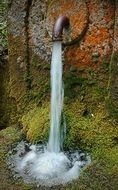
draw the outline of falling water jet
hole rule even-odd
[[[54,42],[53,43],[52,59],[51,64],[51,113],[50,132],[48,144],[48,150],[52,152],[56,152],[56,153],[60,152],[61,144],[60,140],[63,141],[62,137],[61,136],[61,132],[60,128],[61,122],[61,118],[63,106],[64,88],[63,90],[62,81],[62,39],[63,29],[66,28],[66,29],[69,28],[69,21],[68,17],[64,16],[60,16],[56,21],[53,30],[52,38]]]
[[[63,99],[64,91],[62,85],[62,63],[61,52],[62,46],[61,41],[55,41],[53,45],[51,69],[51,105],[51,115],[50,128],[50,132],[48,146],[48,150],[52,152],[60,152],[60,130],[61,118],[63,103]]]

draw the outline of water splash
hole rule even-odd
[[[60,130],[61,118],[63,102],[64,91],[62,85],[62,45],[61,41],[55,41],[53,45],[52,57],[51,68],[51,117],[50,128],[50,132],[48,146],[48,150],[51,152],[60,152],[60,146],[61,148],[60,142],[61,136]]]
[[[89,156],[85,154],[78,150],[74,151],[62,152],[57,153],[53,152],[49,152],[47,151],[47,147],[43,145],[30,145],[23,141],[21,141],[16,148],[12,151],[8,162],[9,162],[9,166],[12,171],[13,175],[13,177],[17,179],[21,176],[22,176],[25,182],[28,183],[36,183],[38,187],[39,185],[46,186],[50,186],[48,187],[59,185],[61,184],[64,185],[69,182],[73,180],[78,178],[80,173],[81,169],[89,164],[91,161]],[[15,154],[12,153],[15,152]]]

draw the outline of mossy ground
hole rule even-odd
[[[117,180],[118,176],[118,138],[117,136],[118,132],[117,127],[118,125],[117,120],[114,116],[113,109],[111,110],[112,114],[108,111],[108,93],[109,67],[108,60],[104,60],[99,69],[93,69],[79,68],[79,69],[72,67],[66,68],[64,73],[65,93],[64,114],[66,119],[67,125],[67,135],[64,144],[64,148],[67,149],[79,148],[91,154],[92,163],[82,172],[79,179],[64,187],[61,186],[57,187],[52,187],[52,189],[79,190],[118,190],[118,184]],[[7,176],[11,175],[8,170],[4,159],[7,155],[8,150],[9,150],[23,137],[20,131],[24,133],[28,140],[34,143],[37,143],[47,141],[49,128],[49,79],[46,79],[48,75],[43,71],[47,68],[41,68],[41,65],[37,66],[35,59],[33,63],[34,70],[32,70],[32,75],[33,77],[36,69],[37,71],[36,78],[34,77],[32,84],[32,88],[21,100],[21,111],[17,113],[19,118],[18,122],[22,128],[19,132],[18,127],[10,127],[1,131],[0,134],[1,144],[0,148],[1,160],[2,160],[0,164],[1,168],[1,185],[2,189],[16,189],[20,190],[39,189],[51,189],[49,188],[37,187],[34,185],[27,185],[22,182],[14,182],[13,178]],[[38,67],[40,73],[45,74],[42,76],[40,75],[38,84],[36,83],[38,75],[38,69],[34,67]],[[45,78],[44,82],[41,83],[42,78]],[[44,93],[48,95],[46,97]],[[40,90],[38,90],[40,85]],[[48,70],[49,73],[49,67]]]
[[[85,116],[79,112],[77,104],[81,109],[81,104],[76,102],[74,102],[69,105],[67,105],[66,112],[68,124],[68,128],[67,138],[65,141],[65,147],[72,147],[70,148],[76,147],[74,148],[80,147],[85,151],[86,151],[90,154],[92,159],[92,163],[87,169],[80,177],[79,181],[74,185],[72,189],[85,189],[112,189],[116,190],[118,187],[117,179],[118,177],[118,141],[117,137],[118,133],[118,124],[109,117],[105,107],[102,103],[98,105],[98,110],[95,111],[90,115]],[[82,104],[82,108],[83,110],[83,106]]]
[[[60,186],[58,187],[54,187],[51,189],[69,190],[69,189],[76,190],[76,189],[81,190],[90,189],[109,190],[114,189],[112,190],[117,190],[118,186],[117,180],[118,176],[118,156],[117,133],[117,127],[115,121],[111,120],[106,114],[105,110],[104,105],[100,105],[98,111],[92,114],[95,116],[84,116],[83,113],[84,107],[78,100],[65,106],[65,113],[67,121],[67,136],[65,142],[65,149],[70,148],[75,149],[79,147],[90,154],[92,159],[92,163],[82,172],[79,179],[64,187]],[[1,180],[2,178],[1,185],[2,189],[9,188],[27,190],[32,189],[50,189],[50,188],[37,187],[33,184],[34,185],[28,185],[24,184],[21,180],[16,183],[12,178],[11,172],[7,168],[5,161],[5,157],[7,156],[8,150],[11,150],[17,143],[19,141],[24,137],[20,130],[16,127],[10,127],[5,129],[0,132],[1,146],[0,152],[1,156],[1,160],[0,164],[1,168]],[[47,133],[48,129],[41,128],[44,126],[42,125],[48,126],[48,120],[43,113],[46,112],[48,117],[47,104],[40,108],[35,108],[22,118],[24,125],[24,130],[30,130],[28,138],[36,142],[42,141],[44,137],[43,135]],[[38,129],[40,125],[41,129],[39,131]],[[30,131],[32,135],[30,136]]]

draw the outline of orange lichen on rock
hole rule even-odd
[[[91,30],[91,33],[85,36],[85,41],[86,45],[90,45],[94,46],[99,44],[99,45],[103,43],[105,40],[109,39],[110,35],[108,31],[105,27],[102,27],[98,29],[97,27],[93,27]]]
[[[71,41],[78,39],[81,35],[81,34],[86,27],[88,22],[88,14],[86,5],[85,1],[79,0],[81,1],[73,0],[75,1],[71,0],[68,3],[68,0],[58,0],[60,1],[54,0],[51,5],[51,6],[48,11],[47,24],[47,28],[50,35],[51,35],[54,23],[56,18],[61,15],[65,15],[69,17],[70,21],[71,31]]]
[[[75,41],[77,45],[70,47],[66,48],[65,55],[67,57],[66,59],[69,64],[73,64],[79,66],[90,66],[95,67],[101,62],[102,58],[110,54],[112,50],[113,36],[113,27],[114,9],[115,11],[114,3],[109,0],[105,1],[99,0],[100,1],[96,0],[78,1],[74,0],[73,2],[72,0],[68,2],[67,0],[58,0],[60,1],[54,0],[52,3],[50,8],[48,12],[48,29],[50,33],[51,33],[55,18],[62,14],[68,16],[70,20],[71,30],[71,41]]]
[[[86,26],[87,24],[87,17],[83,11],[82,8],[79,12],[80,16],[79,17],[79,22],[78,19],[78,12],[71,16],[70,15],[71,30],[71,34],[72,32],[71,37],[72,39],[76,39],[78,34],[79,37]],[[78,25],[78,21],[79,23],[79,28]]]
[[[67,62],[69,62],[69,64],[75,65],[79,67],[84,66],[82,65],[89,67],[95,67],[99,65],[102,61],[103,57],[104,57],[111,54],[112,50],[113,36],[113,24],[114,12],[114,8],[113,4],[109,1],[105,2],[101,1],[91,0],[92,1],[87,1],[87,5],[89,13],[89,25],[85,35],[81,40],[81,42],[77,45],[73,47],[68,47],[65,52],[65,56],[67,56]],[[80,29],[81,27],[81,21],[80,23]]]
[[[98,0],[88,0],[87,5],[87,6],[89,10],[89,12],[92,12],[90,13],[95,12],[97,13],[98,9]]]
[[[68,65],[69,64],[71,65],[72,64],[78,67],[81,67],[86,66],[91,64],[91,55],[89,51],[88,50],[84,51],[79,48],[77,48],[79,49],[75,48],[72,50],[71,48],[67,48],[66,52],[65,50],[65,55],[67,58]]]
[[[59,8],[61,12],[62,10],[63,14],[66,8],[68,10],[73,8],[73,0],[70,0],[68,4],[67,1],[62,0],[58,2],[62,5],[60,8]],[[76,3],[76,2],[75,1],[75,3]]]

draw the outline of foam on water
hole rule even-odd
[[[14,150],[15,154],[11,153],[11,157],[10,155],[9,160],[10,167],[14,173],[14,177],[18,177],[22,176],[25,182],[29,183],[34,182],[35,182],[40,185],[45,186],[49,186],[56,185],[65,184],[72,181],[73,179],[77,179],[79,177],[80,171],[81,169],[90,163],[90,157],[85,155],[84,153],[78,151],[70,152],[59,152],[61,153],[48,152],[46,146],[36,145],[31,146],[27,144],[28,149],[28,153],[27,154],[25,149],[26,145],[25,142],[22,141]]]

